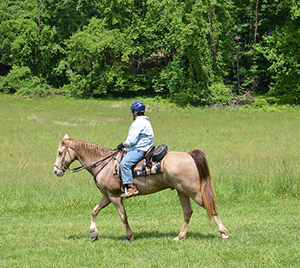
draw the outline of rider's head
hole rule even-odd
[[[144,115],[145,110],[145,106],[142,102],[136,101],[138,102],[135,102],[131,105],[130,109],[133,115],[134,120],[135,119],[137,115],[138,116]]]

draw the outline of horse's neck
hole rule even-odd
[[[82,165],[86,166],[90,165],[103,158],[110,154],[110,149],[108,149],[99,145],[85,141],[75,140],[70,139],[69,146],[71,148],[75,151],[76,157],[81,163]]]

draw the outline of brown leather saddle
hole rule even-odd
[[[144,176],[146,177],[148,175],[163,172],[163,168],[161,164],[161,161],[166,154],[167,152],[167,146],[166,144],[158,146],[155,150],[155,146],[150,147],[143,158],[136,165],[132,167],[133,177]],[[118,176],[121,180],[120,164],[123,158],[126,154],[126,151],[121,150],[117,155],[115,159],[115,168],[114,175],[118,175]]]

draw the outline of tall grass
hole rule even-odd
[[[90,141],[112,149],[126,138],[132,119],[129,108],[133,100],[81,100],[62,97],[39,99],[22,99],[0,94],[0,214],[0,267],[83,267],[98,266],[169,267],[174,266],[197,267],[248,267],[259,266],[280,267],[300,265],[299,255],[299,161],[298,138],[300,130],[299,108],[289,108],[265,111],[182,109],[165,102],[140,98],[145,102],[155,133],[155,144],[168,143],[169,150],[188,151],[198,148],[206,153],[211,172],[221,218],[230,233],[231,239],[223,244],[213,223],[207,224],[205,211],[193,203],[194,212],[185,242],[174,243],[172,239],[178,234],[183,220],[182,211],[175,191],[168,190],[153,195],[125,200],[128,217],[136,239],[133,243],[125,246],[121,241],[124,236],[123,225],[114,207],[110,206],[101,212],[98,218],[99,241],[91,243],[88,238],[91,209],[99,202],[101,195],[95,186],[92,177],[85,171],[58,178],[52,173],[60,135],[67,133],[72,138]]]
[[[144,99],[147,106],[147,114],[150,118],[155,132],[155,144],[168,143],[169,150],[188,151],[198,148],[206,153],[209,162],[218,199],[223,202],[247,196],[255,197],[268,196],[284,197],[289,196],[298,196],[299,190],[298,180],[299,168],[297,141],[300,127],[299,116],[299,109],[288,109],[276,112],[261,111],[247,112],[228,110],[219,111],[196,109],[182,109],[174,107],[167,103],[160,103],[150,99]],[[82,193],[81,188],[88,184],[93,192],[93,183],[84,173],[65,176],[71,180],[60,180],[52,176],[52,170],[60,134],[68,133],[70,137],[94,142],[110,148],[115,148],[118,143],[125,139],[132,119],[128,109],[133,100],[104,101],[67,99],[62,97],[45,99],[17,99],[10,96],[1,95],[1,147],[0,156],[2,175],[1,182],[1,189],[8,189],[2,193],[4,200],[10,200],[11,189],[17,197],[24,196],[33,196],[22,203],[27,208],[32,207],[25,202],[36,203],[39,207],[43,202],[47,207],[52,203],[44,193],[54,192],[51,198],[62,198],[59,203],[62,207],[84,203],[89,204],[90,200],[86,200],[86,194]],[[13,200],[1,202],[1,207],[15,207]],[[66,197],[75,193],[74,197]]]

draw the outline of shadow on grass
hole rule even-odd
[[[89,235],[84,235],[80,234],[82,235],[70,235],[66,237],[66,239],[71,240],[77,240],[86,239],[90,239]]]
[[[174,239],[176,236],[177,238],[178,233],[172,232],[167,233],[153,232],[141,232],[143,233],[138,233],[134,234],[134,240],[144,239],[155,238],[167,238]],[[203,239],[210,240],[215,239],[220,236],[211,234],[207,234],[207,235],[199,233],[189,233],[189,231],[186,235],[186,240],[188,240],[190,238],[202,240]]]
[[[167,233],[153,232],[143,232],[139,233],[134,233],[134,240],[141,240],[157,238],[168,238],[172,239],[176,237],[179,233],[171,232]],[[198,240],[213,240],[217,238],[222,238],[218,235],[210,234],[204,235],[206,234],[196,233],[187,233],[186,238],[187,241],[190,237],[191,238]],[[120,241],[124,240],[125,236],[101,235],[100,234],[97,240],[106,239],[118,241]],[[81,235],[83,234],[78,235],[74,234],[75,235],[70,235],[66,237],[69,240],[73,240],[90,239],[89,235]]]

